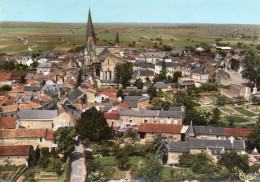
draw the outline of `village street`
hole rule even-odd
[[[84,182],[85,180],[86,173],[86,169],[84,163],[84,157],[83,153],[84,151],[83,146],[81,143],[79,146],[75,146],[75,150],[72,154],[71,161],[71,180],[69,181],[74,182]]]

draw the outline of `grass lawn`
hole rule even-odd
[[[178,180],[191,179],[195,179],[196,175],[196,174],[193,173],[191,169],[175,168],[163,167],[162,174],[163,181],[169,181]]]
[[[241,113],[250,117],[257,116],[255,115],[258,115],[253,112],[245,109],[241,107],[237,107],[233,109],[235,109],[235,110]]]

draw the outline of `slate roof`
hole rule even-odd
[[[0,146],[0,156],[27,156],[31,153],[30,152],[31,145],[16,145],[14,146]]]
[[[90,9],[89,8],[88,19],[87,26],[87,30],[86,34],[87,38],[89,37],[93,37],[94,43],[96,40],[96,39],[93,25],[91,15]]]
[[[168,111],[179,111],[186,112],[186,106],[171,106],[173,107],[169,107]]]
[[[189,146],[189,142],[179,142],[171,141],[173,142],[168,142],[168,151],[171,152],[177,152],[186,153],[190,152]]]
[[[172,124],[162,124],[146,123],[141,123],[138,129],[138,132],[145,132],[162,133],[174,133],[179,134],[181,133],[182,125]]]
[[[163,52],[147,52],[149,51],[140,53],[141,54],[137,57],[143,58],[145,57],[148,58],[163,58],[164,57]]]
[[[125,96],[123,104],[124,103],[128,105],[133,108],[136,108],[138,103],[149,100],[151,98],[148,96]]]
[[[120,111],[119,109],[119,114],[123,116],[129,116],[146,117],[167,117],[180,118],[184,116],[183,112],[175,112],[169,111],[153,110],[137,109],[121,109]]]
[[[173,88],[174,84],[172,83],[167,83],[167,84],[163,82],[157,82],[153,85],[158,89],[161,89],[159,88],[164,89]]]
[[[22,111],[18,111],[17,114],[19,119],[53,119],[57,117],[58,115],[58,110],[20,110]]]
[[[232,145],[232,143],[231,140],[227,140],[211,139],[202,139],[190,138],[189,141],[189,145],[190,149],[201,149],[206,148],[210,146],[211,147],[217,146],[218,147],[224,147],[226,151],[227,150],[245,150],[245,145],[244,140],[234,140]]]
[[[24,91],[39,91],[40,89],[40,87],[36,86],[24,86],[23,92]]]
[[[209,74],[209,70],[207,69],[203,66],[200,66],[198,67],[193,70],[192,69],[192,73],[203,74]]]
[[[122,92],[125,93],[135,92],[139,92],[146,93],[147,91],[147,89],[122,89]]]
[[[44,94],[49,97],[52,98],[56,97],[57,95],[58,94],[51,91],[44,90]]]
[[[155,75],[154,71],[147,69],[139,69],[138,74],[138,75],[143,76],[154,76]]]
[[[204,126],[203,126],[194,126],[193,129],[194,127],[195,134],[199,134],[212,135],[217,135],[224,136],[226,132],[225,133],[225,128],[221,127]]]
[[[62,105],[62,106],[66,113],[67,112],[69,114],[70,114],[78,118],[82,117],[81,116],[82,111],[77,108],[71,104],[67,99]]]
[[[165,61],[166,65],[167,68],[171,67],[175,68],[180,64],[176,63],[170,62],[166,62]],[[156,65],[161,66],[162,66],[162,61],[160,61],[156,63]]]
[[[230,76],[230,75],[222,69],[220,70],[216,73],[216,74],[220,76],[225,76],[226,74],[229,78]]]
[[[231,86],[233,86],[241,90],[243,88],[247,86],[244,85],[235,83],[231,83]]]
[[[78,89],[75,90],[68,95],[68,99],[73,102],[76,102],[81,96],[85,95],[83,92]]]
[[[187,136],[191,137],[195,136],[194,128],[193,127],[192,122],[191,120],[190,125],[187,130],[185,134]]]
[[[108,112],[111,108],[115,107],[113,106],[105,105],[102,110],[104,112]]]
[[[51,68],[52,67],[52,63],[50,62],[45,62],[37,66],[37,68]]]

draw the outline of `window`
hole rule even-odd
[[[176,119],[174,119],[174,124],[177,124],[178,122],[178,120]]]
[[[16,158],[19,159],[19,157]]]
[[[160,124],[164,124],[164,120],[162,118],[160,121]]]
[[[54,128],[54,123],[52,123],[52,128]]]
[[[43,138],[39,138],[39,142],[42,142],[43,140]]]
[[[124,122],[124,119],[121,119],[121,122]]]
[[[148,120],[146,119],[144,119],[144,123],[148,123]]]
[[[39,126],[39,122],[38,121],[34,121],[34,126],[38,127]]]
[[[132,123],[132,119],[129,119],[129,122]]]

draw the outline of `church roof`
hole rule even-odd
[[[89,37],[93,37],[94,42],[96,40],[95,37],[94,29],[91,16],[90,9],[89,10],[88,18],[87,27],[87,31],[86,29],[87,33],[86,31],[87,35],[87,39]]]

